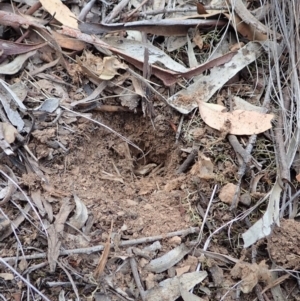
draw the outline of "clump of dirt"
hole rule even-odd
[[[300,223],[294,220],[290,219],[282,219],[280,222],[280,227],[276,227],[273,232],[271,236],[268,240],[268,248],[270,257],[277,265],[287,269],[296,269],[296,270],[300,268],[300,242],[299,238],[300,228]]]

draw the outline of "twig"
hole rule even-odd
[[[72,284],[69,282],[58,282],[50,281],[52,282],[48,281],[50,282],[45,282],[45,284],[49,287],[67,286],[71,286]],[[77,285],[86,285],[78,282],[73,282]]]
[[[146,296],[145,291],[142,285],[138,271],[138,269],[137,264],[135,258],[131,255],[133,255],[132,250],[131,248],[128,248],[127,253],[131,256],[130,259],[130,264],[132,272],[134,278],[138,289],[140,293],[141,299],[144,301],[146,300]]]
[[[121,0],[121,1],[118,5],[117,4],[111,12],[105,19],[103,23],[108,23],[118,15],[120,14],[120,13],[123,9],[128,4],[129,0]]]
[[[30,7],[29,8],[25,13],[25,15],[31,15],[43,6],[42,5],[39,1],[37,2]]]
[[[140,8],[146,4],[149,0],[143,0],[141,4],[134,9],[133,11],[128,14],[127,18],[131,18]]]
[[[183,163],[180,166],[176,172],[176,174],[180,174],[186,171],[190,165],[194,162],[196,156],[197,156],[199,148],[199,145],[198,147],[194,147],[191,152],[187,157]]]
[[[185,236],[191,234],[196,233],[200,230],[199,229],[198,227],[191,227],[191,228],[183,230],[172,232],[162,235],[147,237],[131,240],[126,241],[122,241],[118,246],[121,247],[140,244],[153,242],[158,240],[162,240],[168,238],[170,238],[176,236]],[[104,245],[98,245],[92,247],[67,250],[61,251],[58,256],[70,255],[75,254],[88,254],[101,251],[104,249]],[[46,258],[46,253],[39,253],[41,254],[36,254],[23,256],[19,258],[20,257],[5,257],[1,259],[5,261],[5,262],[18,259],[18,260],[25,259],[30,260],[28,259],[33,259]],[[110,247],[114,247],[113,243]]]
[[[180,12],[197,12],[197,8],[196,7],[194,8],[173,8],[175,9],[166,8],[154,10],[151,10],[143,12],[139,12],[129,15],[132,17],[145,17],[151,15],[164,14]],[[208,6],[204,6],[205,9],[210,10],[220,10],[220,14],[222,10],[224,10],[228,11],[228,7],[218,7]],[[122,14],[122,18],[127,18],[128,16],[128,14],[124,13],[126,14]]]
[[[90,0],[82,9],[78,17],[78,20],[83,21],[84,21],[87,15],[92,8],[93,6],[96,1],[97,0]]]
[[[98,104],[95,108],[96,111],[107,112],[112,112],[110,113],[119,112],[134,112],[134,111],[127,107],[120,106],[106,105]],[[140,111],[138,108],[137,111]]]
[[[251,135],[249,139],[248,144],[245,150],[248,155],[243,163],[239,168],[238,173],[238,181],[236,191],[231,205],[230,210],[232,210],[236,208],[238,201],[238,197],[240,189],[241,183],[242,183],[242,179],[246,171],[246,168],[251,159],[251,154],[253,147],[256,141],[257,135]]]
[[[239,142],[236,136],[234,135],[228,135],[227,137],[231,145],[237,154],[239,154],[242,158],[244,162],[246,162],[250,159],[247,158],[252,155],[248,154]]]
[[[228,139],[235,152],[241,156],[244,162],[249,162],[251,158],[252,163],[255,165],[258,170],[261,170],[262,166],[254,159],[252,155],[246,152],[246,151],[239,142],[236,136],[234,135],[227,135]],[[250,155],[250,159],[249,157]]]
[[[210,209],[211,206],[216,192],[217,186],[218,185],[215,185],[207,208],[203,220],[200,231],[199,232],[197,240],[197,244],[195,245],[194,249],[197,248],[201,241],[204,228],[205,223],[206,225],[206,220],[209,213]],[[206,250],[208,246],[208,244],[207,247],[202,249]]]
[[[184,118],[184,114],[182,114],[180,120],[177,130],[175,138],[175,144],[177,144],[180,136],[181,135],[181,131],[183,123]]]
[[[285,179],[290,180],[289,169],[287,165],[286,154],[286,152],[283,139],[284,138],[283,127],[283,118],[282,114],[285,112],[281,111],[278,117],[277,125],[276,126],[274,130],[275,134],[275,139],[277,150],[279,164],[280,174],[281,179]]]

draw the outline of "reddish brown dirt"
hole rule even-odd
[[[159,115],[155,121],[156,130],[154,129],[150,120],[134,114],[119,114],[111,115],[107,114],[105,124],[111,118],[110,126],[139,146],[146,154],[145,158],[137,159],[141,154],[135,149],[127,144],[119,138],[102,128],[93,129],[94,125],[90,124],[91,132],[58,164],[52,167],[57,172],[50,175],[51,182],[56,187],[70,194],[74,191],[87,206],[90,214],[94,214],[95,226],[106,233],[112,219],[115,223],[114,226],[117,230],[126,225],[126,233],[133,238],[161,234],[186,228],[191,225],[182,202],[185,196],[184,192],[179,187],[184,184],[184,177],[176,176],[174,173],[179,165],[181,159],[177,153],[178,147],[174,146],[175,135],[166,119]],[[134,171],[139,170],[150,164],[162,165],[159,171],[155,175],[151,172],[145,176],[136,175]],[[179,177],[180,181],[176,181]]]

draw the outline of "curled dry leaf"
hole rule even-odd
[[[181,245],[173,249],[167,253],[160,257],[153,260],[146,266],[145,267],[146,270],[151,272],[160,273],[168,269],[173,266],[181,260],[185,255],[189,253],[190,249],[185,246],[185,244],[181,244]]]
[[[84,225],[88,218],[88,213],[87,209],[85,205],[80,199],[77,195],[74,194],[74,198],[76,205],[76,210],[75,214],[70,220],[70,224],[74,227],[78,229],[81,229]]]
[[[271,114],[265,114],[253,111],[237,110],[230,112],[225,112],[226,108],[219,105],[204,103],[206,102],[199,102],[199,111],[201,116],[205,123],[211,127],[220,131],[225,128],[228,129],[228,133],[235,135],[247,135],[258,134],[264,132],[272,127],[271,121],[275,116]]]
[[[241,288],[242,292],[246,294],[251,292],[255,286],[259,281],[263,281],[269,283],[271,282],[272,277],[267,265],[266,265],[265,261],[263,261],[258,264],[254,263],[252,264],[244,262],[239,262],[235,265],[231,271],[231,275],[235,278],[241,278],[242,280]]]
[[[103,62],[103,68],[100,74],[99,78],[103,80],[109,80],[113,78],[114,76],[118,74],[117,70],[120,69],[127,69],[127,68],[126,64],[121,63],[116,57],[104,57]]]

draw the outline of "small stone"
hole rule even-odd
[[[178,268],[176,268],[176,274],[177,276],[181,276],[182,274],[187,273],[190,269],[190,265],[186,265],[186,266]]]
[[[126,201],[128,206],[137,206],[138,204],[139,203],[135,201],[130,199],[127,199]]]
[[[175,236],[173,237],[168,240],[168,244],[172,246],[176,246],[180,245],[182,240],[181,239],[179,236]]]
[[[155,280],[155,275],[151,273],[149,273],[145,280],[146,288],[148,290],[154,287],[156,283]]]
[[[240,198],[240,203],[241,203],[246,206],[249,207],[251,204],[251,195],[248,193],[244,193],[246,194],[242,194]]]
[[[153,206],[149,204],[145,204],[147,205],[144,205],[144,209],[149,210],[153,210]]]
[[[219,194],[219,197],[221,201],[229,205],[231,205],[233,201],[237,187],[237,186],[231,183],[229,183],[227,184],[221,188],[221,190]]]
[[[188,271],[192,272],[196,271],[196,269],[198,265],[198,261],[197,257],[189,255],[188,256],[186,260],[185,259],[185,264],[190,266],[190,270]]]
[[[123,224],[121,228],[121,231],[125,231],[129,229],[128,228],[126,224]]]
[[[169,278],[171,278],[175,277],[175,268],[174,267],[170,267],[168,270],[168,274]]]
[[[146,265],[150,262],[144,258],[141,258],[139,261],[139,266],[142,268],[146,266]]]

